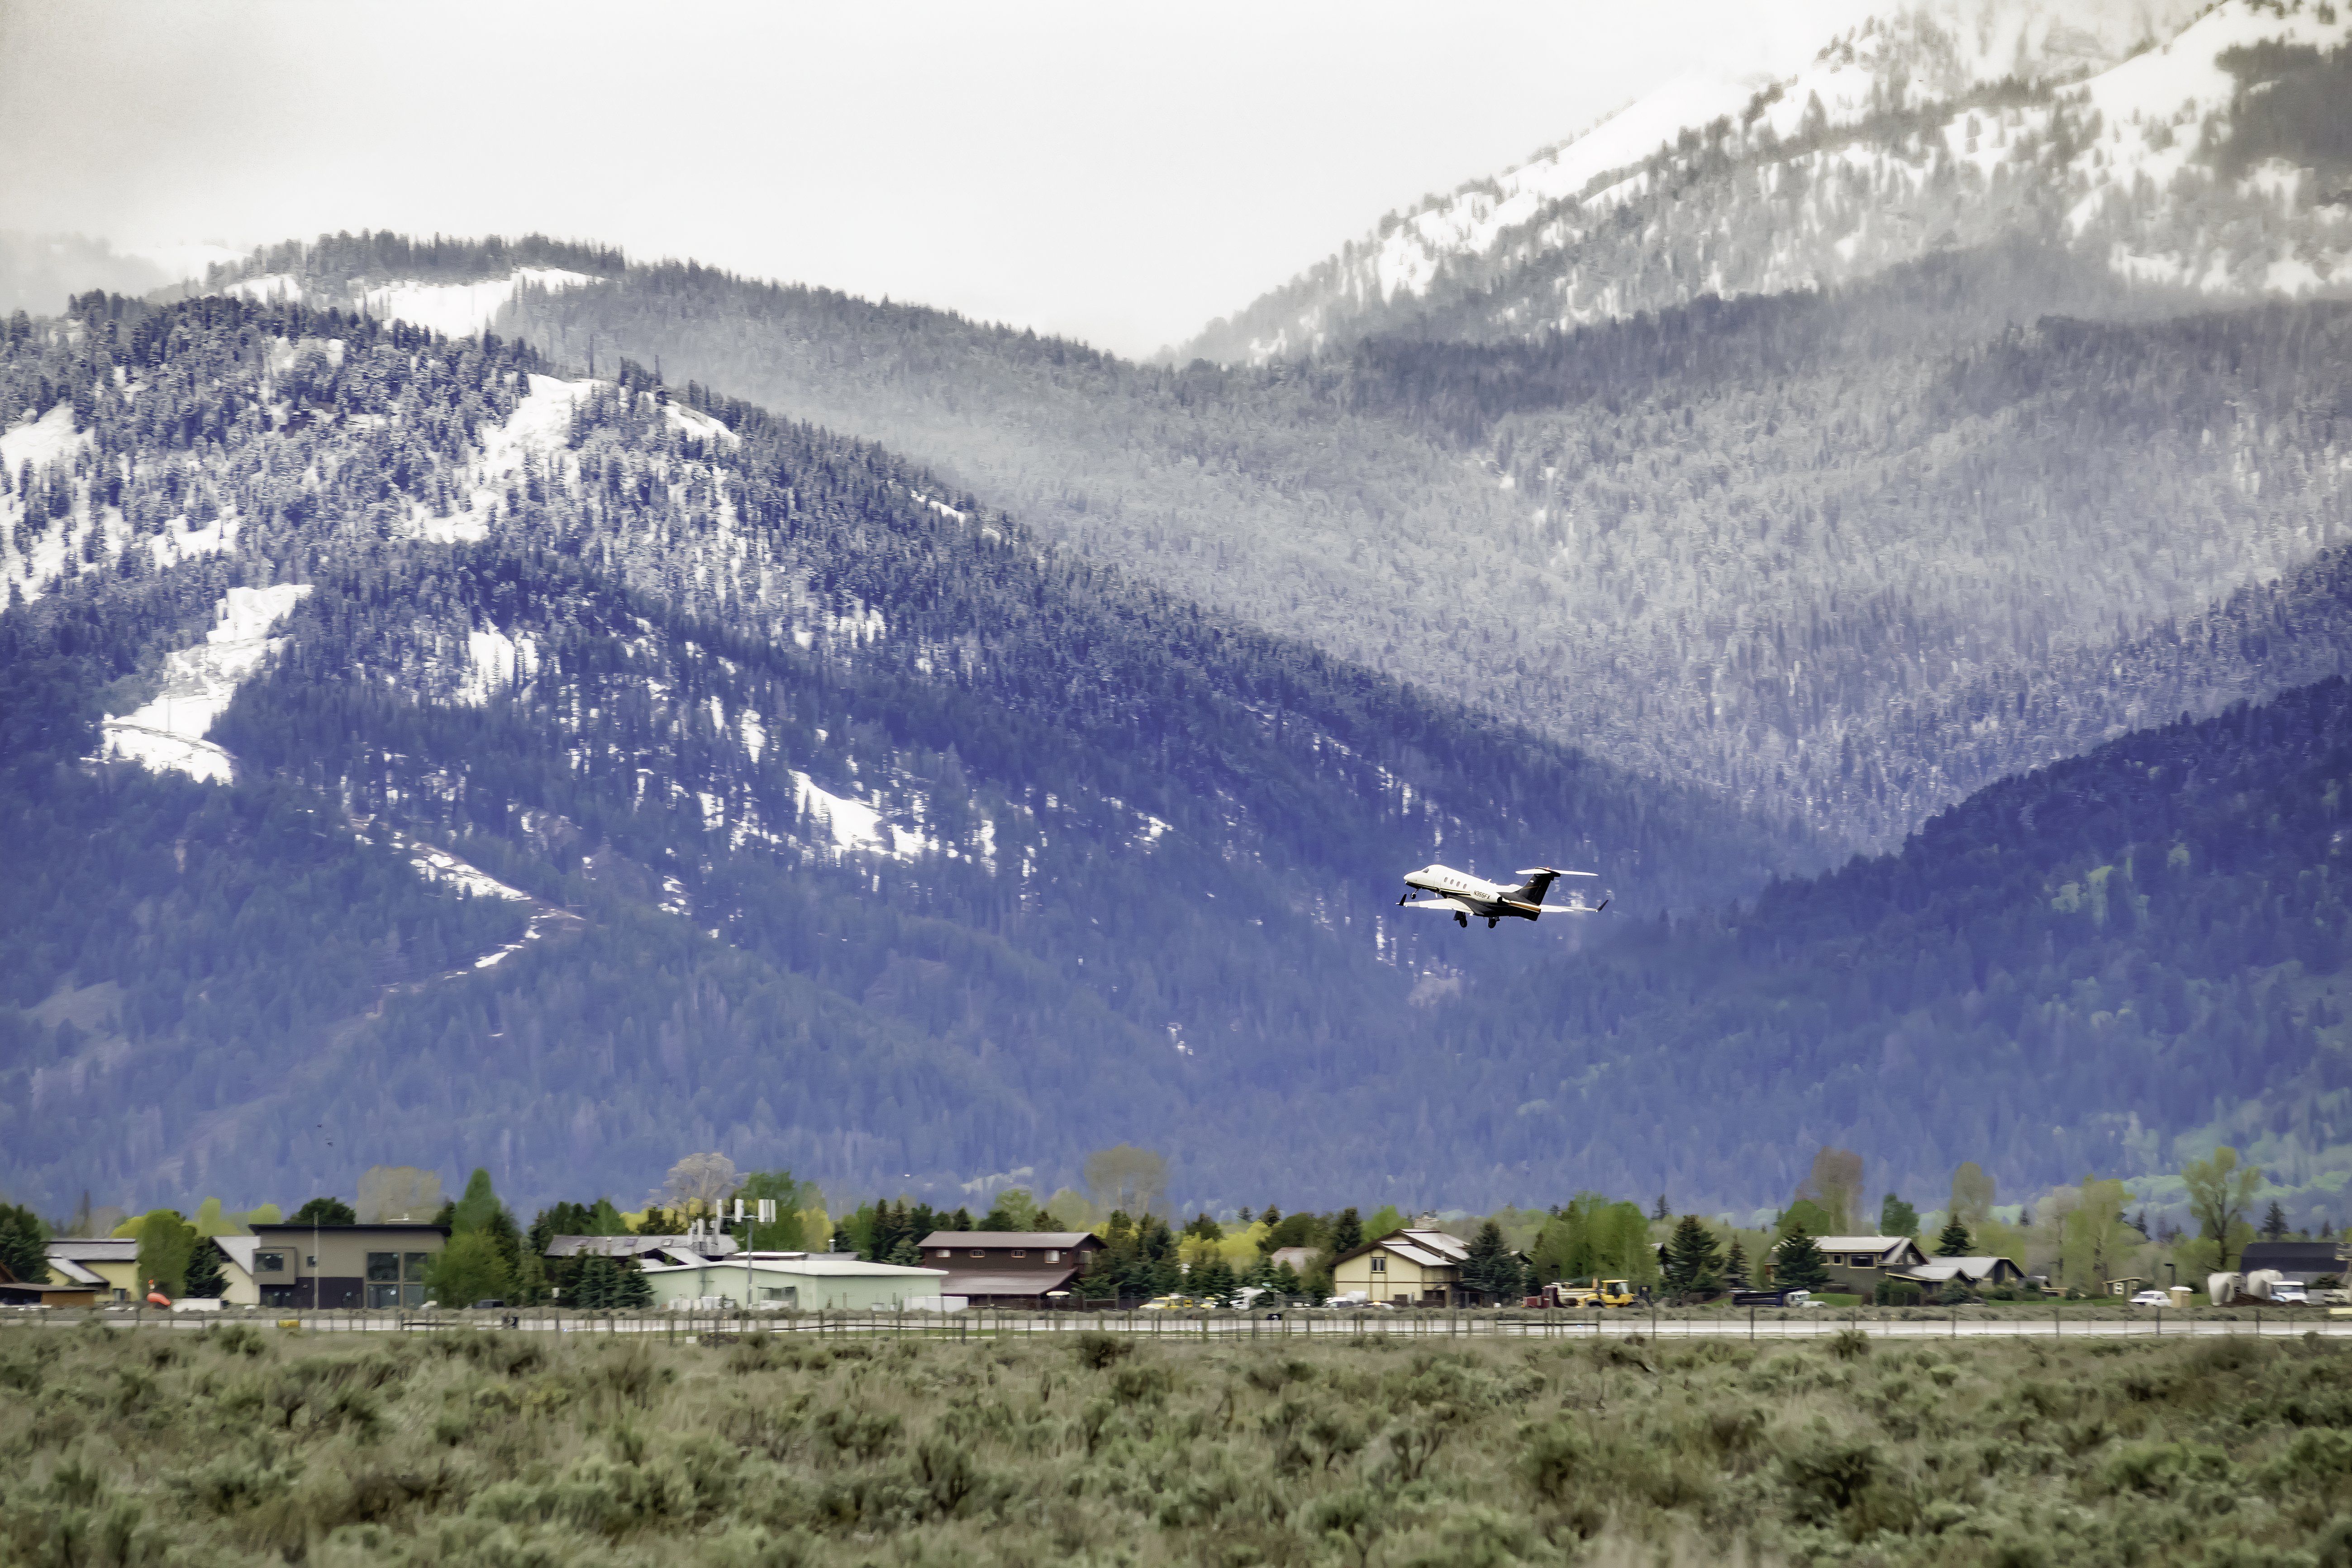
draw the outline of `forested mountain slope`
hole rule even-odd
[[[0,897],[0,1183],[55,1208],[83,1187],[144,1201],[205,1189],[273,1194],[366,1163],[492,1164],[522,1194],[645,1183],[686,1148],[716,1146],[845,1184],[929,1190],[1131,1137],[1170,1148],[1202,1192],[1360,1190],[1375,1171],[1433,1200],[1464,1177],[1443,1144],[1408,1168],[1317,1107],[1370,1071],[1411,1069],[1435,998],[1541,948],[1395,911],[1394,875],[1435,855],[1490,872],[1544,860],[1597,865],[1634,918],[1761,879],[1779,852],[1724,810],[1039,545],[1018,522],[884,452],[618,364],[614,380],[565,379],[528,346],[224,296],[159,307],[92,295],[65,321],[13,320],[0,372],[11,471],[0,497],[0,725],[12,875]],[[233,780],[204,786],[121,758],[184,758],[167,740],[217,748]],[[1405,1097],[1381,1124],[1402,1138],[1426,1106]]]
[[[1979,1160],[2011,1192],[2099,1174],[2168,1174],[2213,1137],[2242,1148],[2280,1186],[2308,1188],[2293,1223],[2344,1218],[2330,1198],[2352,1166],[2352,1043],[2345,961],[2352,947],[2345,843],[2352,786],[2352,685],[2337,677],[2206,720],[2138,732],[2074,759],[1986,789],[1932,821],[1901,850],[1815,879],[1782,882],[1723,919],[1694,923],[1485,988],[1447,1020],[1444,1045],[1493,1075],[1497,1152],[1557,1145],[1558,1156],[1600,1172],[1609,1190],[1790,1191],[1822,1143],[1859,1150],[1887,1187],[1934,1192],[1960,1160]],[[1501,1021],[1538,1013],[1559,1019],[1559,1038],[1544,1050],[1517,1051]]]
[[[2100,269],[2022,244],[1938,256],[1825,294],[1715,302],[1517,345],[1399,336],[1265,369],[1156,371],[920,310],[747,284],[693,268],[635,269],[624,280],[530,298],[520,319],[538,340],[579,352],[592,338],[910,449],[1013,495],[1059,538],[1190,593],[1461,695],[1658,776],[1708,783],[1760,810],[1867,843],[1887,843],[1968,789],[2152,718],[2245,695],[2235,671],[2183,673],[2176,706],[2141,715],[2105,677],[2105,653],[2287,571],[2344,538],[2343,307],[2315,303],[2172,319],[2121,298]],[[1996,734],[1950,727],[1994,689],[2011,701]]]

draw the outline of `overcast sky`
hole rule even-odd
[[[1683,68],[1818,42],[1840,0],[1766,6],[1729,0],[1289,4],[652,4],[208,3],[205,0],[0,0],[0,231],[85,233],[132,249],[210,240],[239,247],[344,227],[461,234],[545,232],[620,244],[635,257],[688,256],[760,276],[939,305],[1143,354],[1242,306],[1421,194],[1507,167]]]

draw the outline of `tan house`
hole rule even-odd
[[[1898,1272],[1897,1277],[1934,1289],[1956,1281],[1965,1286],[2013,1285],[2024,1280],[2023,1270],[2011,1260],[1997,1256],[1938,1257],[1927,1262]]]
[[[142,1300],[147,1294],[143,1281],[136,1277],[137,1240],[105,1238],[59,1238],[51,1239],[46,1248],[49,1271],[47,1284],[89,1290],[100,1305]]]
[[[1397,1230],[1341,1255],[1333,1263],[1334,1291],[1339,1295],[1359,1294],[1365,1299],[1402,1306],[1442,1306],[1451,1303],[1461,1288],[1461,1265],[1469,1251],[1463,1240],[1443,1230],[1407,1228]]]
[[[1890,1276],[1910,1277],[1916,1270],[1930,1263],[1927,1256],[1913,1238],[1883,1236],[1826,1236],[1814,1239],[1827,1270],[1829,1291],[1871,1296],[1881,1281]]]
[[[422,1306],[426,1301],[425,1270],[449,1238],[449,1228],[423,1222],[319,1227],[281,1222],[253,1226],[250,1273],[262,1305],[275,1308],[385,1309]]]

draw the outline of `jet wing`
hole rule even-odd
[[[1469,906],[1458,900],[1448,897],[1409,901],[1398,906],[1410,910],[1437,911],[1467,915],[1473,913]]]
[[[1602,912],[1605,908],[1608,901],[1604,900],[1601,905],[1574,904],[1563,906],[1548,904],[1536,907],[1538,914],[1579,915],[1591,915]]]
[[[1564,876],[1580,877],[1597,877],[1600,873],[1586,871],[1566,871],[1547,867],[1523,868],[1515,874],[1524,877],[1530,877],[1539,874],[1548,874],[1557,877]]]

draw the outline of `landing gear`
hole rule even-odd
[[[1409,892],[1401,895],[1398,902],[1400,907],[1411,901],[1412,895]]]
[[[1487,916],[1486,923],[1490,930],[1496,929],[1498,923],[1498,917],[1495,916]]]
[[[1468,925],[1466,914],[1457,912],[1454,916],[1457,925],[1465,928]]]

